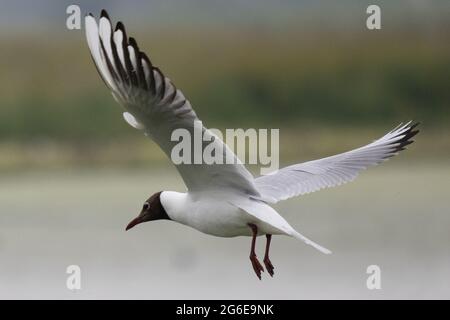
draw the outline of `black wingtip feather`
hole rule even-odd
[[[161,83],[159,95],[159,99],[163,99],[163,96],[164,98],[166,88],[165,87],[165,77],[164,75],[158,67],[154,67],[153,69],[158,73],[161,79]]]
[[[136,62],[137,66],[136,70],[138,83],[142,89],[147,89],[147,85],[143,69],[141,58],[141,53],[136,40],[132,37],[129,38],[129,43],[134,49],[136,57]]]
[[[136,53],[137,56],[139,52],[139,49],[136,41],[133,37],[129,37],[129,41],[128,41],[131,46],[135,49]]]
[[[140,52],[140,57],[145,60],[149,67],[149,75],[150,77],[148,85],[151,92],[154,94],[156,93],[156,86],[153,71],[153,66],[151,60],[150,60],[145,52]]]
[[[152,65],[151,61],[145,53],[140,51],[137,41],[132,37],[128,37],[127,35],[125,26],[122,21],[117,21],[114,31],[120,30],[123,34],[122,48],[124,53],[125,69],[120,62],[115,48],[116,44],[112,41],[111,45],[113,53],[114,62],[119,66],[118,75],[113,72],[111,61],[107,61],[108,67],[114,78],[123,81],[129,82],[133,86],[140,86],[145,89],[149,89],[153,94],[156,94],[159,99],[163,99],[166,93],[166,88],[165,77],[160,69]],[[135,71],[133,68],[128,51],[128,46],[133,47],[137,58],[137,67]],[[146,79],[142,62],[142,60],[145,60],[149,68],[149,79]],[[159,77],[161,78],[162,82],[157,93],[155,77],[154,72],[158,73]],[[108,12],[104,9],[101,10],[100,18],[105,18],[111,21]],[[169,98],[173,101],[175,100],[177,92],[176,87],[173,95]],[[93,16],[90,12],[89,16]],[[104,49],[102,43],[102,49]],[[184,101],[182,105],[186,102]]]
[[[403,137],[401,140],[394,142],[399,144],[395,147],[395,152],[398,152],[404,150],[406,146],[411,144],[415,141],[414,140],[410,140],[419,133],[419,130],[412,130],[415,129],[420,123],[418,122],[408,127],[406,131],[402,133]]]
[[[123,32],[124,32],[125,29],[123,24],[120,20],[119,22],[117,22],[115,29],[115,31],[119,30]]]
[[[110,20],[109,16],[106,10],[104,9],[102,9],[101,14],[101,18],[104,17],[108,19],[109,20]]]
[[[411,130],[417,127],[418,125],[419,127],[420,122],[417,122],[413,124],[410,128],[410,130]]]

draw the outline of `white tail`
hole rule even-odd
[[[321,252],[325,254],[329,254],[333,253],[329,250],[312,241],[296,231],[295,230],[292,234],[293,237],[297,239],[302,241],[308,245],[310,245]]]

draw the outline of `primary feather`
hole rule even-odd
[[[85,17],[87,43],[98,71],[115,98],[125,109],[124,117],[125,121],[135,128],[143,130],[146,135],[154,140],[170,159],[172,149],[180,141],[171,141],[172,133],[177,129],[185,129],[194,137],[194,123],[199,120],[190,103],[176,87],[169,78],[165,77],[161,70],[153,65],[147,55],[141,51],[133,38],[128,38],[123,24],[119,22],[113,32],[107,12],[103,10],[98,25],[96,20],[91,14]],[[190,164],[180,164],[176,166],[186,185],[190,191],[209,190],[233,190],[259,198],[259,194],[254,185],[254,178],[232,151],[216,136],[205,127],[201,127],[201,133],[210,139],[202,142],[200,150],[193,149]],[[217,163],[206,165],[194,163],[195,152],[203,152],[204,148],[211,143],[218,146],[217,150],[223,150],[222,158],[224,164]]]

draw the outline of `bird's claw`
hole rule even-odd
[[[267,271],[272,278],[274,274],[274,267],[271,262],[269,258],[267,257],[265,257],[263,261]]]
[[[251,255],[250,258],[250,260],[252,264],[254,270],[258,278],[261,280],[261,272],[264,272],[264,269],[260,262],[258,260],[256,255]]]

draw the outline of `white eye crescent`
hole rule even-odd
[[[145,202],[143,206],[143,210],[147,210],[150,206],[148,202]]]

